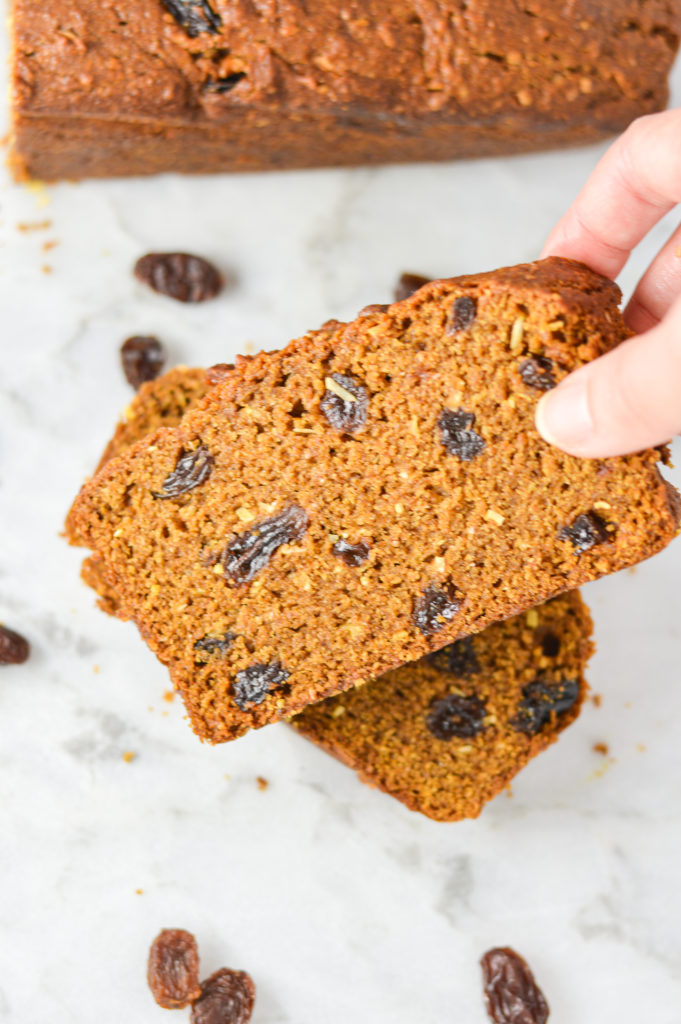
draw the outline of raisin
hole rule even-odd
[[[549,1008],[546,1000],[525,960],[510,947],[492,949],[485,953],[481,959],[485,1002],[488,1014],[493,1024],[546,1024],[549,1014]]]
[[[438,427],[440,431],[440,439],[442,444],[450,454],[455,455],[463,461],[471,461],[483,451],[486,445],[484,439],[475,431],[471,429],[475,421],[475,415],[461,410],[454,410],[444,409],[438,419]]]
[[[526,385],[536,390],[547,391],[554,387],[557,383],[553,373],[553,361],[547,357],[539,356],[533,356],[520,363],[518,369],[521,378]]]
[[[401,274],[394,289],[394,297],[395,301],[401,301],[408,298],[424,285],[430,282],[431,279],[420,275],[407,272]]]
[[[589,512],[577,516],[571,525],[564,527],[559,534],[559,539],[568,540],[572,543],[575,554],[579,554],[587,551],[593,547],[608,541],[610,537],[604,521],[594,512]]]
[[[456,596],[455,588],[450,584],[441,589],[432,583],[425,590],[415,604],[413,612],[413,621],[422,634],[428,636],[441,631],[454,617],[460,608],[462,603],[461,599]]]
[[[236,680],[233,687],[234,701],[239,708],[243,711],[247,710],[247,704],[260,704],[271,691],[282,686],[289,677],[290,673],[278,661],[267,663],[258,663],[236,673]]]
[[[461,296],[455,300],[452,309],[452,320],[449,330],[451,334],[469,328],[476,318],[477,312],[477,304],[476,300],[468,296]]]
[[[184,452],[177,461],[175,469],[164,480],[161,491],[151,493],[155,499],[172,499],[184,495],[204,483],[211,473],[214,463],[214,458],[204,445],[199,445],[196,449]]]
[[[30,652],[30,648],[29,644],[24,637],[4,626],[0,625],[0,665],[5,665],[22,664],[28,659]]]
[[[561,640],[556,634],[550,631],[546,631],[541,638],[542,651],[544,656],[552,658],[557,656],[559,654],[561,646]]]
[[[235,638],[235,633],[227,632],[221,636],[215,636],[207,635],[197,640],[194,644],[194,649],[210,655],[219,652],[222,656],[229,650]]]
[[[440,650],[428,655],[429,662],[437,671],[451,673],[460,677],[469,677],[480,672],[481,668],[474,647],[473,638],[469,636],[460,639]]]
[[[235,368],[235,364],[224,363],[220,363],[209,367],[206,371],[206,383],[210,386],[214,386],[222,382],[227,379]]]
[[[199,961],[197,944],[193,935],[185,930],[177,929],[164,929],[154,940],[150,949],[147,976],[149,986],[156,1002],[162,1007],[168,1009],[183,1008],[199,997],[201,992],[199,981]]]
[[[433,701],[426,719],[426,726],[435,738],[442,740],[449,740],[453,738],[472,738],[478,735],[483,727],[483,721],[487,711],[485,705],[478,697],[452,694],[440,699]]]
[[[189,38],[194,38],[203,32],[217,33],[221,25],[221,18],[212,8],[208,0],[161,0],[164,6],[180,26],[184,28]]]
[[[523,697],[518,706],[518,713],[511,721],[512,727],[517,731],[530,735],[536,735],[551,719],[552,715],[561,715],[573,707],[579,696],[579,682],[575,680],[566,680],[551,684],[539,678],[522,688]]]
[[[388,304],[368,304],[361,309],[357,314],[357,318],[359,318],[371,315],[380,314],[385,312],[390,308]]]
[[[235,72],[225,77],[207,82],[205,86],[205,91],[220,94],[228,93],[242,80],[247,77],[245,72]]]
[[[275,553],[282,545],[302,539],[308,527],[309,519],[304,509],[294,504],[277,514],[261,521],[246,532],[238,535],[228,544],[221,555],[221,559],[226,578],[238,584],[244,584],[250,582],[260,570],[266,567]]]
[[[354,432],[365,424],[367,417],[369,398],[367,390],[351,376],[332,373],[326,380],[326,390],[319,407],[331,426],[340,431],[347,432]]]
[[[364,542],[351,543],[341,538],[333,545],[332,550],[333,555],[341,559],[348,567],[358,567],[368,558],[370,550],[369,545]]]
[[[165,361],[165,353],[161,342],[153,336],[134,336],[127,339],[121,347],[121,360],[125,376],[129,384],[137,390],[143,383],[156,379],[162,371]]]
[[[150,253],[140,258],[135,265],[134,272],[136,278],[157,292],[185,303],[201,302],[214,297],[221,291],[222,279],[216,268],[209,262],[201,257],[184,253]]]
[[[201,994],[193,1005],[190,1018],[191,1024],[246,1024],[251,1018],[255,997],[255,986],[249,975],[245,972],[224,968],[211,975],[201,986]]]

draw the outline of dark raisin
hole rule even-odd
[[[185,303],[201,302],[213,298],[221,291],[222,279],[216,268],[208,261],[198,256],[182,253],[150,253],[140,258],[135,265],[134,271],[136,278],[157,292]]]
[[[575,680],[566,680],[550,684],[539,678],[522,688],[523,699],[519,702],[517,715],[511,720],[512,727],[517,731],[532,735],[537,734],[551,719],[552,715],[561,715],[573,707],[579,696],[579,682]]]
[[[235,72],[225,77],[207,82],[205,86],[205,91],[220,94],[228,93],[242,80],[247,77],[245,72]]]
[[[161,491],[151,493],[155,499],[173,499],[191,491],[203,483],[210,476],[214,463],[214,458],[205,446],[199,445],[196,449],[184,452],[177,461],[175,469],[164,480]]]
[[[395,301],[401,301],[409,297],[424,285],[430,282],[431,279],[420,275],[407,272],[401,274],[394,289],[394,297]]]
[[[203,32],[217,33],[221,25],[221,18],[212,8],[208,0],[161,0],[164,6],[180,26],[184,28],[189,38],[194,38]]]
[[[477,697],[452,694],[440,699],[434,700],[426,717],[426,726],[435,738],[442,740],[449,740],[453,738],[473,738],[482,730],[486,709],[485,704]]]
[[[1,625],[0,626],[0,665],[5,665],[22,664],[28,659],[30,652],[30,647],[28,642],[19,634]]]
[[[422,634],[428,636],[441,631],[454,617],[460,608],[462,603],[461,599],[457,597],[455,589],[452,585],[446,585],[443,589],[431,583],[415,604],[413,612],[413,621]]]
[[[441,442],[448,452],[458,457],[463,461],[471,461],[483,451],[486,445],[484,439],[475,431],[471,429],[475,421],[474,414],[459,410],[444,409],[438,419],[438,424]]]
[[[235,537],[225,548],[221,558],[226,578],[238,584],[248,583],[268,564],[274,554],[282,545],[302,539],[308,527],[309,519],[304,509],[296,505],[291,505],[280,513],[259,522],[246,532]]]
[[[390,308],[388,304],[368,304],[361,309],[357,314],[357,318],[359,318],[371,315],[380,314],[385,312]]]
[[[368,558],[370,550],[369,545],[364,542],[351,543],[341,538],[333,545],[332,550],[333,555],[341,559],[348,567],[358,567]]]
[[[576,554],[584,553],[593,547],[603,543],[610,539],[609,533],[603,520],[595,512],[589,512],[576,517],[572,524],[563,528],[558,535],[560,539],[570,541]]]
[[[547,657],[555,657],[560,653],[561,643],[560,637],[550,631],[546,631],[541,638],[542,653]]]
[[[365,424],[367,417],[369,398],[367,389],[351,376],[333,373],[326,380],[326,390],[319,407],[331,426],[340,431],[347,432],[353,432],[361,428]],[[333,390],[335,384],[338,390]]]
[[[220,363],[209,367],[206,371],[206,383],[210,386],[215,386],[227,379],[235,368],[235,364],[224,363]]]
[[[227,632],[221,636],[215,636],[207,635],[197,640],[194,645],[194,649],[210,655],[219,652],[222,656],[229,650],[235,638],[235,633]]]
[[[249,975],[245,972],[224,968],[211,975],[201,986],[201,995],[193,1004],[190,1020],[192,1024],[246,1024],[251,1018],[255,997],[255,986]]]
[[[150,948],[147,975],[148,983],[155,1000],[162,1007],[168,1009],[183,1008],[199,997],[201,992],[199,981],[199,961],[197,944],[193,935],[185,930],[177,929],[163,929],[155,939]]]
[[[476,318],[477,312],[477,304],[476,300],[468,296],[461,296],[455,300],[452,309],[452,318],[449,330],[451,334],[469,328]]]
[[[547,357],[539,356],[533,356],[520,363],[518,368],[521,378],[526,385],[536,390],[543,391],[547,391],[554,387],[557,383],[553,373],[553,361]]]
[[[536,983],[532,973],[525,960],[511,948],[505,947],[490,950],[484,954],[480,961],[482,969],[485,1003],[490,1020],[495,1024],[546,1024],[549,1014],[549,1009],[546,999]]]
[[[428,655],[429,663],[440,672],[453,674],[460,677],[469,677],[480,672],[481,668],[474,647],[473,637],[468,636],[460,639],[440,650]]]
[[[233,688],[234,702],[243,711],[247,710],[247,704],[260,704],[271,691],[282,686],[289,677],[290,673],[277,661],[268,663],[258,663],[238,672]]]
[[[153,336],[134,336],[127,339],[121,347],[121,360],[125,376],[130,385],[137,390],[143,383],[156,379],[162,371],[165,361],[165,353],[161,342]]]

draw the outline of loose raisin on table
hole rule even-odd
[[[210,476],[214,463],[214,458],[204,445],[199,445],[196,449],[185,452],[179,458],[175,468],[164,480],[161,491],[151,493],[155,499],[173,499],[181,496],[191,491],[203,483]]]
[[[526,385],[538,391],[548,391],[556,385],[556,380],[553,373],[553,361],[549,358],[537,355],[529,358],[521,362],[518,368],[521,378]]]
[[[460,677],[469,677],[480,672],[481,668],[474,647],[473,638],[469,636],[460,639],[440,650],[428,655],[428,661],[435,669],[441,672],[451,673]]]
[[[215,636],[207,635],[197,640],[194,644],[194,649],[210,655],[219,652],[222,656],[229,650],[235,638],[235,633],[227,632],[221,636]]]
[[[237,535],[226,547],[221,556],[221,560],[226,578],[237,584],[249,583],[269,562],[274,554],[282,545],[302,539],[307,529],[309,521],[306,511],[298,505],[293,504],[274,516],[260,521],[245,533]]]
[[[456,299],[452,308],[452,319],[449,329],[450,333],[455,333],[470,327],[475,320],[477,315],[477,304],[476,300],[468,296],[461,296]]]
[[[334,429],[344,432],[352,433],[362,427],[366,423],[369,401],[368,390],[351,376],[337,373],[332,373],[326,380],[326,391],[320,403],[320,408],[327,420]]]
[[[289,677],[289,673],[278,660],[268,663],[258,663],[238,672],[233,686],[234,702],[244,712],[249,704],[260,704],[270,692],[282,686]]]
[[[407,272],[403,272],[399,278],[394,290],[394,298],[396,302],[401,301],[409,297],[424,285],[430,282],[431,279],[424,276]]]
[[[150,253],[140,258],[135,265],[134,272],[136,278],[157,292],[185,303],[201,302],[215,297],[221,291],[222,279],[216,268],[209,262],[201,257],[184,253]]]
[[[363,542],[351,543],[341,538],[333,545],[332,550],[333,555],[339,558],[349,567],[357,567],[364,563],[369,556],[370,550],[369,545]]]
[[[463,601],[456,595],[456,589],[451,585],[446,585],[443,589],[431,583],[415,603],[413,614],[413,621],[422,634],[429,636],[442,630],[454,617],[460,608]]]
[[[486,445],[481,435],[471,429],[475,421],[474,414],[459,410],[444,409],[438,419],[438,424],[441,442],[448,452],[466,462],[471,461],[483,451]]]
[[[121,360],[124,373],[129,384],[137,390],[143,383],[156,379],[163,369],[165,362],[165,351],[160,341],[152,336],[134,336],[127,339],[121,347]]]
[[[192,1024],[246,1024],[251,1019],[255,998],[255,986],[249,975],[245,972],[223,968],[212,975],[202,983],[200,997],[193,1003],[190,1020]]]
[[[549,1014],[549,1008],[546,1000],[525,960],[510,947],[492,949],[485,953],[480,961],[483,975],[484,997],[488,1014],[493,1024],[546,1024]]]
[[[4,626],[0,625],[0,665],[9,665],[22,664],[28,659],[30,652],[30,647],[28,641],[19,634]]]
[[[449,740],[453,738],[473,738],[482,730],[486,713],[485,704],[477,697],[452,694],[440,699],[434,700],[426,717],[426,726],[434,737],[441,740]]]
[[[184,1008],[201,995],[201,987],[199,983],[199,961],[197,944],[193,935],[185,930],[177,929],[163,929],[155,939],[150,948],[147,976],[149,986],[156,1001],[161,1007],[168,1009]]]
[[[522,688],[523,699],[519,702],[517,715],[511,720],[512,727],[517,731],[532,735],[537,734],[550,720],[553,715],[561,715],[573,707],[579,696],[579,680],[564,680],[557,683],[548,683],[540,678]]]
[[[594,511],[578,515],[571,525],[564,527],[559,534],[560,539],[570,541],[576,554],[585,552],[592,548],[609,540],[610,536],[603,520]]]
[[[203,32],[217,33],[222,23],[220,17],[213,9],[207,0],[161,0],[164,6],[177,22],[186,32],[190,38],[194,38]]]

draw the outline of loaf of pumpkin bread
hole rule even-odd
[[[13,0],[12,153],[16,175],[48,179],[139,174],[167,171],[208,172],[432,160],[511,153],[584,143],[622,130],[635,117],[661,108],[667,100],[667,77],[681,32],[681,8],[670,0],[573,0],[563,5],[548,0],[455,2],[451,0],[355,0],[342,4],[329,2],[220,0]]]
[[[400,303],[368,307],[350,325],[333,321],[276,352],[241,361],[174,429],[161,429],[110,462],[84,487],[73,508],[74,529],[100,560],[108,582],[152,649],[168,665],[198,735],[213,742],[228,740],[367,680],[597,577],[635,563],[663,548],[678,531],[678,499],[656,468],[664,449],[604,460],[580,460],[549,447],[534,430],[534,409],[539,396],[569,372],[630,336],[618,308],[619,288],[580,264],[556,258],[475,276],[431,282]]]

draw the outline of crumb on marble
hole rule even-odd
[[[163,695],[164,702],[172,703],[175,698],[175,690],[166,690]]]
[[[137,888],[135,891],[135,893],[139,895],[143,894],[144,890],[141,888]]]
[[[641,743],[637,743],[636,746],[636,750],[641,753],[643,753],[647,751],[647,749],[646,745]]]
[[[29,233],[34,231],[47,230],[52,226],[52,221],[47,219],[40,221],[23,221],[17,223],[17,230],[23,233]]]
[[[599,708],[602,706],[602,695],[595,693],[591,695],[591,701],[594,707]]]
[[[41,268],[42,273],[48,275],[53,273],[53,267],[47,264],[43,264]]]
[[[594,743],[592,748],[594,752],[606,756],[609,754],[609,747],[607,743],[601,741],[601,742]]]
[[[95,674],[99,674],[100,670],[100,668],[99,664],[95,664],[93,667],[93,673]]]
[[[268,780],[261,776],[257,776],[256,780],[257,784],[259,790],[263,791],[267,789],[269,784]]]
[[[59,240],[51,239],[43,242],[41,247],[42,251],[46,253],[57,247],[60,243]]]
[[[126,751],[122,753],[122,758],[125,763],[130,763],[136,759],[137,755],[135,752],[130,751]]]

